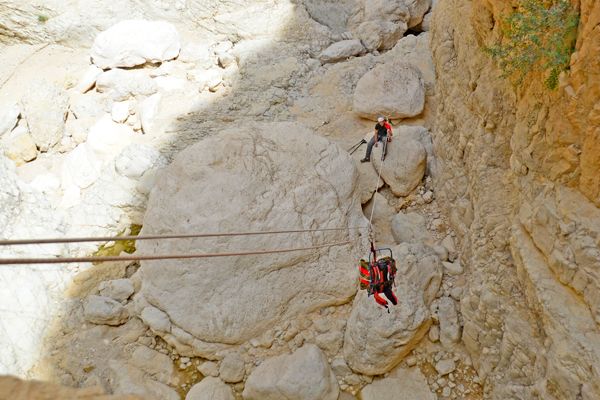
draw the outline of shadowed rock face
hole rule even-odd
[[[468,288],[461,302],[461,312],[464,318],[463,340],[473,357],[474,365],[485,380],[488,398],[535,397],[552,399],[573,398],[592,399],[600,397],[598,361],[598,306],[600,256],[598,252],[600,232],[598,162],[599,156],[597,95],[600,89],[598,50],[600,2],[581,0],[577,43],[568,71],[562,74],[558,89],[550,92],[544,85],[544,77],[538,72],[531,73],[519,88],[512,88],[507,80],[498,79],[500,72],[480,48],[493,44],[499,33],[503,14],[510,12],[507,3],[499,0],[451,1],[440,2],[433,15],[432,47],[436,69],[438,95],[441,100],[435,128],[432,133],[440,169],[437,194],[450,212],[450,221],[460,235],[460,250],[469,256],[464,260],[471,270]]]
[[[252,124],[205,140],[183,151],[165,171],[152,193],[144,223],[143,233],[190,232],[225,232],[288,229],[312,229],[364,225],[356,183],[357,172],[347,154],[335,145],[297,125],[286,123],[276,124]],[[235,343],[254,337],[279,320],[326,305],[346,303],[355,292],[353,245],[265,256],[216,258],[160,263],[144,262],[141,269],[142,289],[140,302],[147,302],[167,313],[173,324],[199,339],[212,342]],[[255,236],[165,242],[155,245],[140,243],[139,249],[143,254],[227,252],[305,247],[357,238],[355,232],[333,231],[310,234]]]

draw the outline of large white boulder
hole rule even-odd
[[[436,297],[442,281],[443,266],[434,249],[421,243],[403,243],[392,248],[394,257],[397,263],[399,279],[410,283],[418,292],[422,294],[425,304],[429,306]]]
[[[193,386],[186,396],[185,400],[236,400],[230,387],[217,378],[211,377],[206,377],[199,383]]]
[[[171,165],[161,173],[150,196],[142,233],[228,232],[365,226],[365,222],[356,188],[357,172],[348,154],[336,145],[298,125],[289,123],[245,124],[204,140],[179,153]],[[355,264],[359,254],[352,245],[263,256],[216,258],[142,263],[140,298],[166,313],[173,325],[173,332],[186,331],[196,339],[210,342],[239,343],[257,336],[277,322],[327,305],[345,303],[355,294]],[[327,243],[358,239],[357,230],[288,235],[268,235],[138,243],[138,250],[143,254],[231,252],[308,247]]]
[[[415,140],[422,144],[426,152],[427,157],[426,174],[431,176],[435,170],[435,160],[433,148],[433,143],[431,135],[428,129],[422,126],[413,126],[401,125],[393,127],[394,140],[400,140],[401,142],[407,140]]]
[[[431,0],[359,0],[354,14],[349,18],[348,25],[349,30],[358,38],[361,40],[370,51],[377,50],[387,50],[393,47],[409,28],[414,27],[420,23],[431,4]]]
[[[418,292],[407,283],[400,282],[394,290],[398,298],[398,305],[394,306],[390,304],[389,313],[377,304],[372,297],[367,297],[366,291],[360,291],[354,301],[353,308],[346,328],[343,352],[349,367],[356,372],[368,375],[381,375],[395,367],[419,342],[426,333],[431,323],[429,311],[423,299],[423,294]]]
[[[127,100],[131,97],[142,96],[149,96],[157,92],[157,86],[153,79],[148,75],[146,71],[140,70],[132,70],[115,69],[101,73],[96,82],[96,90],[101,93],[107,93],[114,101],[123,101]]]
[[[338,382],[325,356],[317,346],[308,343],[290,355],[282,355],[267,360],[257,367],[250,375],[246,382],[243,394],[244,400],[278,400],[283,398],[289,400],[337,400],[339,393]]]
[[[393,217],[391,225],[392,233],[396,243],[401,243],[405,242],[409,243],[418,242],[426,242],[431,241],[431,237],[427,230],[426,220],[421,214],[413,212],[407,213],[398,213]]]
[[[391,223],[396,213],[395,209],[389,205],[388,200],[382,194],[375,192],[372,199],[363,210],[365,215],[370,221],[372,216],[372,222],[377,227],[377,231],[375,234],[375,238],[378,243],[393,244],[394,240]]]
[[[85,319],[95,324],[114,325],[120,325],[127,321],[128,317],[127,310],[118,302],[110,298],[96,295],[91,295],[86,300],[84,304],[84,315]]]
[[[423,79],[420,71],[413,66],[400,60],[395,61],[377,66],[365,74],[358,82],[355,90],[353,102],[353,110],[362,117],[375,120],[379,114],[385,115],[393,119],[406,118],[418,115],[423,111],[425,99],[425,91]]]
[[[93,63],[103,69],[119,67],[132,67],[150,62],[156,63],[177,58],[181,47],[179,35],[175,27],[170,23],[163,21],[127,20],[118,23],[98,35],[91,49],[91,55]]]
[[[150,377],[148,373],[140,368],[130,364],[115,360],[109,360],[109,380],[112,391],[116,394],[127,394],[136,395],[148,400],[180,400],[179,394],[171,387],[161,382]]]
[[[392,192],[397,196],[406,196],[412,192],[420,183],[426,171],[427,159],[427,154],[422,144],[415,140],[404,140],[397,138],[387,145],[387,155],[383,164],[381,161],[381,154],[383,146],[379,146],[373,149],[372,160],[372,164],[378,172],[381,168],[381,176],[385,182],[389,185]]]
[[[399,369],[395,370],[387,377],[381,380],[377,380],[361,389],[360,395],[362,400],[436,400],[437,396],[430,391],[427,381],[425,377],[418,368],[413,368],[409,369]]]
[[[403,1],[373,0],[367,1],[359,1],[357,11],[349,20],[348,24],[351,32],[364,43],[368,50],[384,50],[392,48],[408,29],[407,23],[410,17],[408,8]]]
[[[20,165],[36,158],[38,153],[36,145],[32,137],[24,126],[19,126],[3,137],[0,143],[0,147],[4,150],[4,154],[18,165]]]
[[[58,143],[63,136],[68,105],[68,97],[65,92],[58,87],[46,82],[38,82],[31,86],[28,92],[22,100],[22,116],[26,119],[29,131],[40,151],[46,151]]]
[[[322,63],[331,63],[344,60],[350,57],[360,55],[364,53],[365,49],[360,40],[353,39],[355,40],[345,40],[335,43],[331,45],[323,51],[319,57]]]
[[[18,104],[12,103],[14,104],[2,105],[0,108],[0,137],[9,132],[17,125],[18,118],[21,112],[20,108]]]

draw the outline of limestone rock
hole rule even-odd
[[[208,377],[205,378],[199,383],[193,386],[186,396],[185,400],[236,400],[230,387],[217,378]]]
[[[396,61],[377,66],[363,76],[357,84],[353,100],[353,111],[362,117],[374,119],[381,114],[393,119],[412,117],[418,115],[423,111],[425,98],[424,82],[420,71],[411,65],[400,61]]]
[[[395,140],[388,144],[387,154],[381,173],[382,178],[390,187],[395,196],[405,196],[409,194],[418,186],[422,179],[426,170],[427,158],[425,149],[419,142],[412,140],[401,141]],[[374,148],[372,159],[373,166],[378,170],[381,168],[381,150],[383,146],[379,146],[378,148]]]
[[[115,170],[121,175],[133,179],[140,179],[145,172],[154,168],[159,168],[167,165],[166,159],[154,147],[147,145],[132,144],[124,149],[115,160]]]
[[[426,13],[430,8],[432,4],[432,0],[419,0],[415,1],[410,1],[406,3],[409,9],[410,14],[410,18],[408,22],[408,27],[413,28],[421,23]]]
[[[68,103],[68,98],[62,89],[52,84],[44,82],[38,82],[31,86],[27,94],[22,100],[22,116],[26,119],[29,131],[40,151],[46,151],[58,143],[62,137],[64,132]]]
[[[439,302],[438,307],[438,316],[440,324],[440,342],[445,346],[451,346],[451,345],[459,342],[461,335],[457,312],[454,300],[449,297],[442,297]]]
[[[91,57],[94,64],[103,69],[119,67],[133,67],[147,62],[156,63],[172,59],[177,57],[181,48],[179,35],[174,26],[169,23],[162,21],[126,20],[118,23],[98,35],[91,49]]]
[[[355,40],[344,40],[333,44],[326,49],[321,53],[320,58],[321,62],[326,63],[333,63],[339,61],[341,61],[353,56],[357,56],[362,54],[366,51],[360,40],[353,39]]]
[[[90,65],[88,69],[83,76],[75,88],[79,93],[85,93],[94,87],[96,83],[96,80],[101,73],[103,72],[102,69],[94,65]]]
[[[401,125],[393,127],[393,132],[395,140],[400,140],[402,143],[406,140],[415,140],[422,144],[427,154],[427,166],[426,173],[431,176],[435,170],[435,161],[432,138],[428,129],[422,126],[409,126]]]
[[[379,0],[357,2],[361,6],[355,14],[349,19],[348,24],[351,32],[364,43],[369,51],[380,50],[386,50],[392,48],[405,32],[408,28],[407,23],[410,17],[408,8],[403,1],[396,1],[392,2]]]
[[[124,123],[130,115],[130,101],[125,101],[123,102],[114,102],[111,112],[111,116],[114,122],[120,123]]]
[[[401,212],[394,216],[392,222],[392,233],[397,244],[398,243],[422,243],[431,241],[431,237],[426,228],[426,222],[424,217],[420,213],[410,212],[405,214]]]
[[[0,108],[0,138],[5,134],[11,131],[17,124],[18,119],[21,112],[20,107],[16,104],[12,103],[14,104],[4,105]]]
[[[4,399],[19,400],[37,400],[60,399],[85,400],[141,400],[141,397],[130,395],[107,395],[103,389],[98,386],[83,388],[73,388],[61,386],[51,383],[33,380],[22,380],[16,377],[8,376],[2,376],[0,379],[0,398]]]
[[[127,310],[119,303],[112,299],[101,296],[91,295],[86,300],[84,304],[84,317],[89,321],[96,324],[105,325],[120,325],[127,321],[129,316]]]
[[[228,353],[221,362],[219,369],[220,378],[227,383],[234,383],[241,382],[245,375],[245,365],[243,360],[238,353]]]
[[[123,101],[127,100],[131,97],[142,96],[149,96],[157,92],[157,85],[148,75],[144,70],[132,70],[114,69],[102,73],[98,77],[96,83],[96,90],[101,93],[106,93],[115,101]]]
[[[145,346],[137,346],[131,356],[131,364],[148,374],[155,380],[167,384],[176,384],[178,380],[174,378],[174,368],[173,363],[170,357],[157,351]]]
[[[149,400],[179,400],[180,398],[176,391],[163,383],[151,379],[141,370],[131,365],[115,360],[109,360],[109,366],[110,380],[112,389],[115,394],[133,394]]]
[[[170,332],[171,328],[171,323],[167,314],[160,310],[154,307],[148,306],[143,309],[141,313],[141,318],[147,326],[157,332]]]
[[[2,146],[4,149],[4,154],[10,159],[19,165],[32,160],[36,158],[38,153],[36,145],[31,135],[27,131],[26,129],[17,129],[4,136]]]
[[[61,172],[61,180],[63,188],[68,189],[69,187],[86,188],[93,184],[100,176],[100,162],[93,152],[91,152],[86,144],[80,144],[73,150],[66,155]]]
[[[354,154],[354,158],[357,162],[359,174],[359,188],[361,200],[361,204],[366,204],[372,199],[374,192],[382,187],[385,183],[378,175],[377,171],[372,167],[371,163],[361,163],[357,161],[364,156],[364,153],[359,150]],[[373,184],[377,181],[376,185]]]
[[[452,263],[448,262],[443,262],[444,268],[447,273],[451,275],[459,275],[463,273],[463,268],[459,260],[454,260],[456,261]]]
[[[115,123],[110,116],[107,115],[101,119],[90,129],[86,142],[87,149],[100,161],[111,160],[133,141],[135,134],[131,128],[125,125]]]
[[[207,361],[202,363],[197,367],[198,370],[203,376],[208,377],[218,377],[219,373],[219,369],[217,364],[211,361]]]
[[[397,276],[397,281],[401,280],[410,283],[418,292],[423,294],[423,300],[428,307],[435,298],[440,287],[442,276],[442,266],[434,251],[430,247],[420,243],[403,243],[392,248],[397,264],[398,271]]]
[[[423,295],[405,282],[399,282],[395,291],[399,301],[397,306],[390,305],[390,314],[378,306],[373,299],[367,296],[366,291],[362,291],[356,296],[346,330],[343,351],[344,357],[350,367],[356,372],[368,375],[380,375],[390,370],[400,362],[418,343],[422,337],[426,334],[430,324],[430,315],[423,299]]]
[[[248,377],[243,394],[244,400],[274,400],[284,398],[291,400],[337,400],[339,393],[339,389],[337,381],[323,353],[316,346],[308,344],[302,347],[290,355],[282,355],[267,360],[257,367]]]
[[[134,289],[133,282],[129,279],[118,279],[114,280],[102,282],[99,286],[100,295],[111,298],[117,301],[121,302],[126,300],[134,293]]]
[[[392,229],[390,222],[394,217],[395,211],[388,203],[387,199],[382,195],[376,192],[373,197],[372,201],[368,203],[364,210],[365,217],[369,219],[373,216],[373,222],[378,228],[376,232],[376,240],[381,243],[393,243]]]
[[[435,368],[439,375],[443,376],[447,375],[455,370],[456,366],[455,363],[453,359],[441,359],[443,360],[439,360],[435,365]]]
[[[383,379],[377,380],[361,389],[360,395],[362,400],[436,400],[437,396],[430,391],[426,379],[417,367],[409,369],[397,369],[388,377]]]
[[[280,227],[326,227],[365,224],[356,189],[357,173],[347,153],[335,145],[297,125],[284,123],[280,124],[249,124],[204,140],[180,153],[171,165],[164,170],[151,194],[142,232],[193,232],[201,225],[205,231],[229,231],[243,227],[250,230],[270,230]],[[268,257],[252,257],[252,263],[248,265],[248,257],[173,261],[167,272],[163,263],[142,262],[140,296],[167,314],[171,322],[199,340],[232,344],[257,337],[278,321],[325,306],[347,301],[354,295],[356,288],[355,264],[358,254],[353,248],[340,246],[321,251],[298,252]],[[153,244],[138,243],[139,253],[194,252],[200,247],[207,252],[221,252],[260,249],[281,249],[347,240],[347,232],[332,231],[313,238],[306,236],[237,237],[215,239],[203,238],[201,243],[194,240]]]

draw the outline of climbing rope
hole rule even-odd
[[[244,236],[261,235],[270,235],[292,233],[304,233],[333,231],[356,230],[366,229],[369,227],[347,227],[345,228],[330,228],[297,230],[287,230],[257,231],[220,233],[203,233],[181,234],[151,235],[145,235],[135,236],[131,235],[127,236],[99,237],[84,237],[62,238],[30,239],[4,240],[0,240],[0,246],[30,245],[35,244],[49,244],[68,243],[91,242],[103,242],[137,240],[153,240],[174,239],[220,237]]]
[[[382,157],[382,161],[378,172],[378,176],[375,188],[374,193],[376,193],[378,189],[382,171],[384,166],[387,147],[387,137],[383,142]],[[373,227],[372,222],[376,204],[375,197],[373,197],[373,204],[369,221],[368,230],[369,228],[369,239],[371,243],[371,247],[373,248],[374,239],[373,232]]]
[[[111,256],[70,257],[34,258],[16,258],[0,259],[0,265],[39,264],[52,264],[113,261],[131,261],[154,260],[179,259],[208,258],[219,257],[242,256],[272,254],[311,250],[320,248],[341,246],[351,244],[353,241],[343,241],[323,244],[309,247],[261,250],[244,252],[218,253],[180,254],[153,255]]]

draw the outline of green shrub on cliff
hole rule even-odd
[[[568,0],[521,0],[519,6],[509,15],[501,19],[501,27],[502,40],[497,44],[485,49],[498,63],[503,72],[503,76],[511,79],[518,86],[531,71],[542,71],[545,76],[545,83],[548,88],[554,89],[558,86],[558,75],[569,67],[570,57],[574,49],[579,21],[579,13]]]

